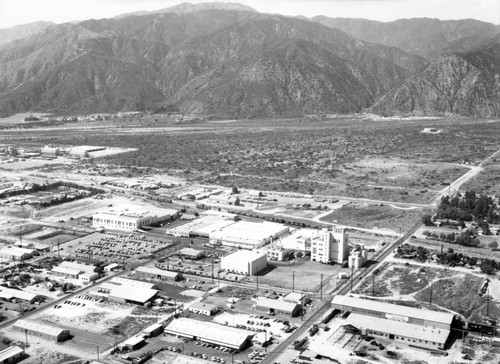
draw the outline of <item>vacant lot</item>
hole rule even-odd
[[[74,145],[96,145],[140,148],[134,152],[98,159],[111,164],[129,167],[124,173],[131,175],[141,175],[155,171],[167,171],[194,181],[267,190],[292,191],[329,195],[343,195],[393,201],[420,202],[432,200],[433,192],[467,171],[460,163],[478,163],[499,148],[500,123],[488,123],[483,120],[457,119],[399,121],[389,120],[368,120],[352,117],[313,121],[301,119],[239,121],[232,123],[205,123],[193,125],[167,125],[163,127],[126,127],[118,129],[99,125],[94,128],[83,128],[67,125],[59,130],[31,129],[21,136],[9,130],[1,131],[0,136],[9,141],[43,145],[54,141]],[[436,127],[444,131],[437,135],[421,133],[424,127]],[[97,173],[103,173],[106,168],[96,165]]]
[[[377,204],[359,203],[351,202],[323,217],[319,220],[326,222],[335,222],[342,225],[353,226],[370,229],[377,228],[390,229],[396,232],[403,231],[405,231],[415,224],[421,217],[422,213],[420,209],[404,209],[389,205],[381,204]]]

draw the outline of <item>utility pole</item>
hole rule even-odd
[[[57,239],[57,243],[58,255],[58,259],[60,259],[60,243],[59,239]],[[90,257],[90,252],[89,254],[89,259]]]
[[[256,288],[258,291],[259,288],[258,275],[256,275]]]
[[[323,274],[320,274],[320,301],[322,301],[322,288]]]
[[[486,293],[487,303],[487,309],[486,314],[488,318],[489,316],[489,288]]]
[[[294,292],[294,285],[295,277],[295,273],[293,270],[292,275],[292,292]]]
[[[432,305],[432,301],[433,287],[433,283],[431,280],[430,293],[430,305]]]
[[[99,346],[97,346],[97,360],[99,363]]]
[[[25,331],[25,335],[26,345],[28,345],[28,329],[23,330]]]
[[[217,272],[217,282],[218,292],[220,289],[220,272]]]
[[[168,256],[166,257],[167,263],[167,270],[169,270],[169,257]]]
[[[374,282],[375,280],[375,274],[373,271],[372,276],[372,296],[375,296]]]
[[[351,282],[350,287],[351,285],[350,290],[352,294],[353,286],[353,277],[354,265],[351,265]]]
[[[211,264],[211,270],[212,268],[211,272],[212,284],[214,283],[214,262],[212,257]]]

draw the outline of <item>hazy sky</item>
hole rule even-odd
[[[289,15],[303,15],[309,17],[317,15],[324,15],[332,17],[354,17],[385,21],[389,21],[401,18],[426,17],[445,19],[454,19],[473,18],[500,25],[500,0],[234,0],[238,2],[248,5],[261,12]],[[50,21],[58,23],[77,20],[112,17],[119,14],[141,10],[154,10],[168,7],[183,2],[178,0],[0,0],[0,28],[4,28],[40,20]],[[207,2],[202,0],[187,0],[186,2],[196,3]]]

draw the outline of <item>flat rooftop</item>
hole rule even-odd
[[[191,337],[196,337],[201,340],[211,342],[216,342],[225,346],[238,348],[251,336],[255,333],[249,331],[229,326],[225,326],[210,322],[203,322],[188,318],[180,318],[172,321],[164,331],[175,334],[180,334]]]
[[[388,333],[424,341],[430,341],[444,345],[451,331],[437,328],[426,327],[419,325],[373,317],[368,318],[365,315],[353,313],[346,320],[346,324],[350,324],[359,329],[367,329],[381,332]]]
[[[449,313],[416,308],[388,303],[375,300],[371,300],[347,296],[337,295],[332,299],[332,305],[354,307],[362,309],[369,310],[381,313],[385,313],[398,316],[415,318],[427,321],[432,321],[451,325],[454,315]]]

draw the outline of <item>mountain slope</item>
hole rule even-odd
[[[386,23],[362,19],[331,18],[319,16],[312,19],[312,20],[333,28],[341,30],[355,38],[371,42],[399,48],[409,53],[416,54],[428,58],[433,58],[441,55],[455,53],[459,51],[465,52],[477,45],[490,39],[500,32],[499,28],[492,24],[471,19],[442,21],[437,19],[422,18],[414,19],[402,19]]]
[[[28,110],[75,112],[117,111],[159,106],[174,105],[184,111],[235,117],[261,116],[326,112],[358,112],[412,75],[424,69],[427,63],[423,58],[410,55],[398,49],[356,40],[341,31],[303,20],[245,11],[207,10],[186,14],[158,14],[111,19],[93,20],[53,27],[38,35],[0,48],[0,112],[6,114]]]
[[[12,27],[8,28],[0,29],[0,46],[15,40],[22,39],[34,34],[38,33],[44,30],[55,23],[49,22],[40,21],[31,23],[19,25]]]
[[[443,56],[432,62],[425,71],[408,79],[400,86],[391,91],[370,108],[373,112],[385,115],[402,114],[413,114],[422,115],[426,114],[449,113],[478,117],[491,117],[500,115],[500,45],[497,41],[492,43],[489,47],[466,54]]]
[[[174,13],[181,14],[197,12],[209,10],[223,10],[244,11],[248,11],[255,12],[257,11],[249,6],[237,3],[211,2],[207,3],[201,3],[195,4],[187,3],[183,3],[173,6],[153,11],[140,11],[131,13],[121,14],[115,17],[119,19],[128,16],[140,16],[149,14],[153,14]]]

